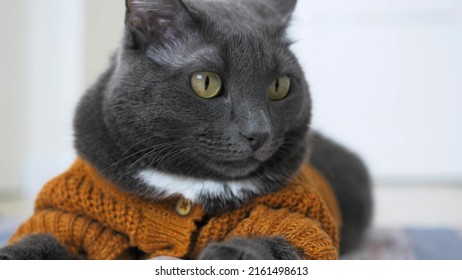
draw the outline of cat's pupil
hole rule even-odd
[[[279,79],[277,79],[276,82],[275,87],[275,91],[276,93],[279,92],[280,82],[279,84]]]
[[[211,77],[207,76],[205,82],[205,90],[207,91],[210,85],[210,78]]]

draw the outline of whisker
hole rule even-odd
[[[160,147],[163,147],[168,144],[167,143],[164,143],[160,144],[150,147],[144,149],[133,153],[127,156],[122,158],[106,167],[100,171],[103,172],[109,169],[123,161],[135,156],[139,154],[149,150],[153,150]]]
[[[166,150],[170,148],[172,148],[172,143],[165,143],[157,145],[153,147],[152,147],[150,151],[143,155],[132,163],[127,167],[125,169],[119,176],[118,178],[120,179],[121,178],[128,172],[132,169],[134,165],[135,165],[139,162],[151,156],[156,153],[160,153],[159,154]]]

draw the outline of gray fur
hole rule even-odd
[[[300,260],[300,253],[286,241],[282,238],[258,238],[250,239],[234,238],[227,242],[219,243],[212,243],[207,246],[199,257],[202,260]]]
[[[139,171],[151,168],[167,173],[199,179],[219,181],[231,184],[236,181],[253,181],[258,191],[243,190],[244,195],[218,198],[204,194],[201,199],[202,205],[211,213],[223,212],[241,206],[258,195],[279,190],[307,158],[306,138],[311,114],[311,103],[308,87],[298,61],[289,49],[290,44],[285,35],[286,22],[278,20],[272,23],[271,18],[288,17],[293,5],[282,15],[267,7],[272,1],[187,1],[146,0],[133,2],[127,13],[127,29],[123,44],[112,61],[111,67],[81,101],[75,118],[76,148],[80,155],[98,168],[102,174],[130,193],[155,198],[162,197],[162,191],[147,185],[138,177]],[[191,74],[202,71],[212,71],[220,74],[225,84],[221,96],[211,100],[204,100],[193,93],[190,84]],[[292,91],[286,99],[276,102],[267,99],[267,90],[270,84],[281,75],[289,75],[292,79]],[[182,66],[178,55],[166,58],[157,56],[177,53],[193,52],[193,59],[186,57]],[[251,141],[258,138],[261,142],[256,150]],[[199,59],[199,54],[204,54],[204,59]],[[263,7],[257,14],[257,7]]]
[[[304,74],[290,47],[285,31],[297,1],[275,0],[127,0],[126,31],[121,46],[113,57],[109,68],[81,100],[75,116],[75,146],[79,155],[97,168],[101,174],[128,193],[154,200],[164,197],[166,192],[141,180],[140,171],[152,169],[173,176],[213,182],[226,188],[240,182],[253,182],[253,187],[238,189],[239,193],[224,190],[221,197],[201,192],[198,200],[211,217],[239,207],[260,195],[274,192],[282,188],[308,158],[311,147],[309,132],[311,117],[311,98]],[[363,234],[370,212],[368,181],[363,164],[357,164],[356,157],[321,137],[315,137],[312,162],[326,174],[337,190],[345,220],[343,249],[353,247]],[[234,239],[228,242],[210,244],[201,255],[201,259],[299,259],[299,253],[282,238],[262,238],[258,239]],[[9,258],[50,258],[46,246],[59,257],[63,256],[58,242],[45,236],[26,239],[15,245],[0,250],[0,255]],[[196,72],[211,71],[220,74],[225,87],[219,97],[208,100],[202,99],[193,93],[189,79]],[[289,95],[281,101],[271,101],[266,94],[271,82],[284,75],[290,76],[292,86]]]
[[[55,238],[49,235],[43,234],[33,235],[27,237],[23,239],[19,242],[11,246],[0,249],[0,260],[73,260],[77,258],[69,253]]]
[[[336,194],[342,214],[343,225],[341,231],[340,249],[342,254],[350,252],[360,246],[367,229],[371,221],[373,202],[372,204],[371,180],[365,165],[359,157],[345,148],[318,133],[314,133],[312,142],[313,148],[311,155],[310,161],[317,169],[323,173],[330,182]]]

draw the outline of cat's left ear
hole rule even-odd
[[[129,38],[128,38],[131,47],[144,49],[150,44],[167,40],[173,40],[179,36],[184,30],[184,26],[188,26],[188,22],[190,19],[189,13],[181,0],[126,0],[126,12],[125,23]]]
[[[278,16],[279,14],[278,20],[283,22],[282,23],[282,24],[287,25],[289,22],[296,7],[297,1],[298,0],[260,0],[262,1],[272,9]]]

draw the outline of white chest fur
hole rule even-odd
[[[206,180],[183,176],[170,174],[152,169],[145,169],[138,173],[137,178],[155,190],[163,194],[164,197],[169,197],[177,195],[180,195],[194,203],[200,202],[201,197],[206,196],[210,198],[231,199],[235,198],[240,199],[246,194],[250,193],[258,193],[258,189],[256,185],[252,180],[232,181],[226,181],[224,182],[212,180]]]

